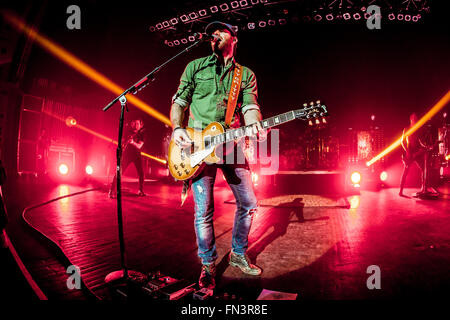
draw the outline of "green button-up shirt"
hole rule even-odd
[[[220,63],[216,55],[212,55],[191,61],[186,67],[181,77],[180,84],[176,93],[172,101],[185,108],[190,107],[190,112],[188,126],[191,127],[204,129],[210,123],[216,121],[224,125],[229,93],[231,87],[234,70],[236,63],[233,57],[226,67]],[[257,84],[255,75],[248,67],[243,67],[241,88],[231,127],[239,126],[239,113],[244,114],[247,110],[260,108],[257,99]]]

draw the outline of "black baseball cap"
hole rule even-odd
[[[210,34],[212,34],[215,30],[220,29],[226,29],[234,36],[236,36],[236,33],[232,26],[232,25],[223,22],[217,21],[215,21],[208,24],[205,29],[205,33]]]

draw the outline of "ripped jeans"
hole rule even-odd
[[[257,203],[256,197],[254,193],[251,177],[251,172],[247,166],[229,165],[206,165],[200,175],[193,179],[192,186],[193,194],[195,205],[195,214],[194,223],[199,256],[203,264],[212,264],[218,257],[216,248],[213,221],[214,203],[213,189],[216,176],[217,168],[221,169],[235,197],[237,208],[235,214],[232,236],[232,251],[237,254],[245,254],[248,247],[248,237],[251,226],[253,213],[256,211]]]

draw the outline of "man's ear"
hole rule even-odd
[[[233,43],[237,44],[238,40],[238,39],[239,38],[235,37],[234,36]]]

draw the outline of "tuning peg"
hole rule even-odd
[[[320,105],[320,100],[317,100],[316,103],[318,105]]]
[[[308,106],[306,102],[305,104],[304,102],[303,107],[307,107]]]
[[[309,126],[312,126],[313,124],[312,120],[309,120],[308,123]]]
[[[313,106],[314,104],[314,102],[310,102],[310,105]]]

